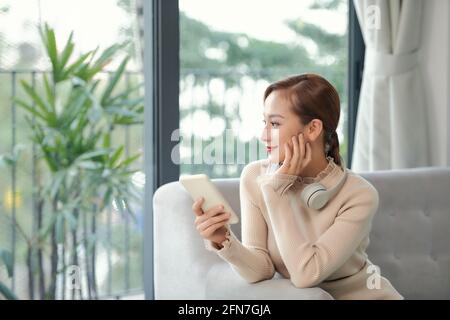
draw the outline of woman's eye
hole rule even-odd
[[[271,123],[273,127],[277,127],[279,124],[280,123],[272,122]]]
[[[272,127],[276,127],[279,126],[279,123],[275,122],[270,122],[272,126]],[[265,126],[266,122],[265,120],[264,120],[261,121],[264,123]]]

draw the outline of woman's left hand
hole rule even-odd
[[[290,142],[286,142],[284,146],[285,150],[285,158],[281,167],[277,169],[275,173],[294,175],[300,176],[306,166],[310,163],[312,158],[311,149],[310,143],[305,143],[303,133],[301,133],[292,137]],[[293,150],[292,152],[291,147]]]

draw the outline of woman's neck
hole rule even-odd
[[[314,151],[313,153],[311,162],[305,167],[300,176],[303,177],[315,177],[328,166],[328,161],[323,153],[319,154],[314,154]]]

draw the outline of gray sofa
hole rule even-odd
[[[450,299],[450,168],[440,168],[436,167],[360,173],[363,177],[372,183],[379,192],[380,200],[379,209],[374,219],[368,251],[369,259],[381,268],[381,274],[390,280],[397,290],[407,299]],[[156,191],[153,198],[154,214],[154,241],[155,299],[333,299],[328,293],[319,288],[300,289],[293,286],[289,280],[276,273],[273,279],[250,284],[243,279],[224,261],[216,254],[205,249],[203,240],[194,228],[194,216],[191,209],[192,200],[177,181],[162,186]],[[213,179],[238,215],[240,211],[239,196],[239,179]],[[231,227],[234,233],[240,238],[240,223]]]

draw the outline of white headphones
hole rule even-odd
[[[333,187],[327,190],[325,186],[318,182],[312,183],[306,186],[302,191],[301,195],[301,199],[306,206],[313,209],[318,210],[325,206],[328,201],[341,189],[347,178],[348,172],[342,157],[341,158],[341,162],[343,163],[344,171],[344,175],[337,184]],[[267,168],[267,172],[273,172],[278,169],[282,165],[278,164],[271,163]]]

